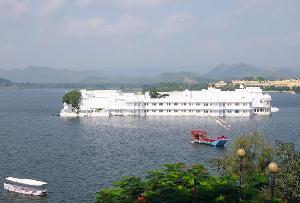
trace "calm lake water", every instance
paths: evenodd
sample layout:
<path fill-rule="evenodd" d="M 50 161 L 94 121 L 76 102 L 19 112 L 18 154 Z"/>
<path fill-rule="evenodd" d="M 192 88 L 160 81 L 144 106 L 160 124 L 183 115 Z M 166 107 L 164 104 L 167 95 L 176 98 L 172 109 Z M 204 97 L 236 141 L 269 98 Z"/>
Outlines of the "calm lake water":
<path fill-rule="evenodd" d="M 253 118 L 229 118 L 225 120 L 233 126 L 233 132 L 227 132 L 217 125 L 214 118 L 180 117 L 148 117 L 144 118 L 132 117 L 117 117 L 64 119 L 59 117 L 53 117 L 52 113 L 57 114 L 62 106 L 61 102 L 64 90 L 0 90 L 0 148 L 1 152 L 0 161 L 0 202 L 94 202 L 97 190 L 110 185 L 112 181 L 116 180 L 125 175 L 143 175 L 146 170 L 158 168 L 164 163 L 183 162 L 188 164 L 197 163 L 206 163 L 212 157 L 221 156 L 226 153 L 226 148 L 219 148 L 191 143 L 189 130 L 197 128 L 206 128 L 212 135 L 219 134 L 226 134 L 232 139 L 241 134 L 258 129 L 268 142 L 274 143 L 277 139 L 295 143 L 296 147 L 300 149 L 300 95 L 278 94 L 272 94 L 273 106 L 279 107 L 280 111 L 270 116 L 257 116 Z M 35 198 L 9 193 L 3 190 L 3 181 L 6 176 L 11 176 L 44 180 L 48 182 L 48 196 L 44 198 Z"/>

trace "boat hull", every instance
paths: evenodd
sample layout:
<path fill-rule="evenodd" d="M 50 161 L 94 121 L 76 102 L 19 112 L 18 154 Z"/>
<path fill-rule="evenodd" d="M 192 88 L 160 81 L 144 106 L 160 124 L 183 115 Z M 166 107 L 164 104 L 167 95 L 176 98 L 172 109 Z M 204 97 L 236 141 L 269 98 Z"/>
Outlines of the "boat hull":
<path fill-rule="evenodd" d="M 10 184 L 8 184 L 4 183 L 4 189 L 11 192 L 14 192 L 22 194 L 38 196 L 42 196 L 47 195 L 47 190 L 38 190 L 30 188 L 20 187 L 22 186 L 17 186 Z"/>
<path fill-rule="evenodd" d="M 224 146 L 228 140 L 226 139 L 222 139 L 220 140 L 211 141 L 197 140 L 193 140 L 194 142 L 202 144 L 207 144 L 213 146 Z"/>
<path fill-rule="evenodd" d="M 203 130 L 191 130 L 192 138 L 193 142 L 204 144 L 207 144 L 213 146 L 224 146 L 228 140 L 229 139 L 225 136 L 218 136 L 214 138 L 211 138 L 209 137 L 207 132 Z"/>

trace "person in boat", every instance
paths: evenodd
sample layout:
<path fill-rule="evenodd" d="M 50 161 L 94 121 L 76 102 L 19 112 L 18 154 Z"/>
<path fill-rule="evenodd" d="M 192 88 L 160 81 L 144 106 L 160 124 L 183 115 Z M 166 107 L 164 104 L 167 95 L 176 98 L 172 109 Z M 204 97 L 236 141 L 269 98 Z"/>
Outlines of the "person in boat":
<path fill-rule="evenodd" d="M 202 140 L 207 139 L 208 139 L 207 134 L 203 132 L 202 131 L 199 135 L 199 136 Z"/>
<path fill-rule="evenodd" d="M 137 198 L 140 203 L 146 203 L 145 198 L 142 194 L 138 194 Z"/>

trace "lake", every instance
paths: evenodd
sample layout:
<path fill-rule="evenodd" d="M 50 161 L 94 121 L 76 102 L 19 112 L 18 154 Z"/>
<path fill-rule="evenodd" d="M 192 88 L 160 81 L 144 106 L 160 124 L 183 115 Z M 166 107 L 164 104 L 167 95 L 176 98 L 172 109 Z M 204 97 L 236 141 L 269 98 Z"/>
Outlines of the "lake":
<path fill-rule="evenodd" d="M 229 136 L 231 140 L 239 135 L 256 130 L 262 133 L 267 142 L 273 143 L 277 140 L 293 142 L 298 150 L 300 146 L 300 95 L 280 94 L 272 94 L 273 106 L 279 107 L 280 111 L 269 116 L 256 116 L 252 118 L 225 118 L 227 122 L 233 126 L 233 132 L 228 132 L 217 125 L 214 118 L 186 117 L 112 117 L 66 119 L 52 116 L 52 114 L 58 114 L 62 105 L 62 98 L 65 92 L 64 90 L 46 90 L 0 90 L 0 148 L 1 152 L 0 161 L 0 173 L 1 177 L 0 202 L 94 202 L 97 191 L 106 186 L 110 186 L 111 182 L 125 175 L 143 175 L 145 171 L 158 168 L 164 163 L 183 162 L 188 164 L 197 163 L 207 163 L 210 158 L 224 155 L 227 149 L 191 143 L 190 129 L 205 128 L 211 135 L 222 134 Z M 3 190 L 3 181 L 6 176 L 13 176 L 21 178 L 30 178 L 48 181 L 48 196 L 44 198 L 36 198 L 10 193 Z"/>

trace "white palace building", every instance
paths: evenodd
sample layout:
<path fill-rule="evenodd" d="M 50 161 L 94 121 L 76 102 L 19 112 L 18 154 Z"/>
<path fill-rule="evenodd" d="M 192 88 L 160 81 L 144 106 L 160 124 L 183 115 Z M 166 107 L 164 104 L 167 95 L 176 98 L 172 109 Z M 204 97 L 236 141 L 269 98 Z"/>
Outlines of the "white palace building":
<path fill-rule="evenodd" d="M 187 90 L 179 92 L 180 91 L 168 92 L 160 92 L 160 96 L 157 98 L 151 98 L 148 92 L 144 93 L 125 93 L 119 90 L 81 90 L 81 98 L 79 110 L 74 110 L 70 105 L 64 104 L 64 107 L 61 111 L 60 116 L 64 117 L 87 116 L 95 117 L 98 116 L 196 116 L 235 117 L 248 117 L 254 115 L 271 115 L 271 97 L 268 93 L 263 93 L 259 87 L 248 87 L 246 88 L 237 89 L 234 91 L 221 91 L 220 89 L 210 88 L 199 91 L 191 91 Z"/>

